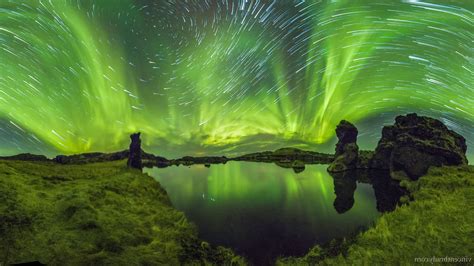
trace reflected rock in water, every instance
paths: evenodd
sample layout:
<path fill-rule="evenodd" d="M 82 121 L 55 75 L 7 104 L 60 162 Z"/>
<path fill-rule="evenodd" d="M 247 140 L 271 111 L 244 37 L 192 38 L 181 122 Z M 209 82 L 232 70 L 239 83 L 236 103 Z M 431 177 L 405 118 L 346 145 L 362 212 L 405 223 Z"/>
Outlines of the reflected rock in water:
<path fill-rule="evenodd" d="M 334 184 L 334 189 L 336 196 L 334 203 L 334 207 L 337 212 L 341 214 L 351 209 L 354 204 L 354 193 L 357 186 L 356 182 L 371 184 L 373 188 L 376 199 L 376 204 L 378 212 L 389 212 L 394 210 L 399 203 L 402 196 L 407 195 L 407 191 L 399 185 L 398 181 L 391 178 L 389 171 L 378 171 L 370 170 L 366 171 L 362 170 L 356 170 L 352 171 L 348 171 L 337 173 L 330 173 L 333 178 Z"/>
<path fill-rule="evenodd" d="M 356 171 L 347 171 L 340 173 L 331 173 L 334 183 L 334 191 L 336 195 L 336 199 L 334 201 L 333 205 L 337 212 L 341 214 L 351 209 L 354 204 L 354 193 L 357 187 L 356 183 L 357 179 Z"/>
<path fill-rule="evenodd" d="M 296 173 L 300 173 L 304 171 L 305 170 L 305 166 L 304 165 L 302 166 L 297 166 L 293 167 L 294 172 Z"/>
<path fill-rule="evenodd" d="M 305 169 L 305 163 L 301 161 L 297 160 L 292 161 L 288 160 L 289 161 L 276 161 L 275 164 L 280 167 L 285 168 L 293 168 L 294 172 L 298 174 L 299 173 L 303 172 Z"/>
<path fill-rule="evenodd" d="M 389 212 L 394 210 L 399 203 L 401 197 L 408 194 L 407 190 L 401 187 L 398 182 L 390 177 L 390 173 L 387 171 L 369 171 L 368 173 L 370 181 L 374 190 L 375 195 L 376 199 L 377 209 L 380 212 Z"/>

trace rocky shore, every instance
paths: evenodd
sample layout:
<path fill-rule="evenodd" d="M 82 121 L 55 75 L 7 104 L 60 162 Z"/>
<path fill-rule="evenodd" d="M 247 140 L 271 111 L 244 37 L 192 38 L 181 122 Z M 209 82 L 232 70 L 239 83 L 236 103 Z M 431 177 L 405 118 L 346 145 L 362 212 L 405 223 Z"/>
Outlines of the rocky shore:
<path fill-rule="evenodd" d="M 51 160 L 42 155 L 22 154 L 0 158 L 0 197 L 3 203 L 0 209 L 0 236 L 0 253 L 5 264 L 37 261 L 54 265 L 74 264 L 115 265 L 161 264 L 204 265 L 247 265 L 246 260 L 227 248 L 213 246 L 198 239 L 197 229 L 179 212 L 172 207 L 167 193 L 154 179 L 138 170 L 144 167 L 163 167 L 199 164 L 209 167 L 213 164 L 224 164 L 230 161 L 243 161 L 273 163 L 281 167 L 291 168 L 297 173 L 305 170 L 305 164 L 329 164 L 328 170 L 333 178 L 335 198 L 333 205 L 338 213 L 346 213 L 355 204 L 354 193 L 358 183 L 370 183 L 374 189 L 377 211 L 384 213 L 372 228 L 354 238 L 330 241 L 327 246 L 315 246 L 303 258 L 279 258 L 276 265 L 295 265 L 396 264 L 410 264 L 414 257 L 451 254 L 460 257 L 472 253 L 473 212 L 474 168 L 468 165 L 466 154 L 467 148 L 465 139 L 438 120 L 413 114 L 396 117 L 394 124 L 383 128 L 380 141 L 374 151 L 360 151 L 357 143 L 358 129 L 348 121 L 342 121 L 335 130 L 338 138 L 334 155 L 290 148 L 254 153 L 232 158 L 221 156 L 194 157 L 188 156 L 176 159 L 169 159 L 147 153 L 141 149 L 139 135 L 132 135 L 130 149 L 112 153 L 88 153 L 68 156 L 60 154 Z"/>
<path fill-rule="evenodd" d="M 143 167 L 157 167 L 161 168 L 171 166 L 202 164 L 210 167 L 213 164 L 224 164 L 230 161 L 245 161 L 256 162 L 275 163 L 282 167 L 289 167 L 293 168 L 304 167 L 305 164 L 326 164 L 332 162 L 334 155 L 321 153 L 310 151 L 306 151 L 294 148 L 283 148 L 275 151 L 267 151 L 249 154 L 232 158 L 224 156 L 204 156 L 200 157 L 186 156 L 175 159 L 169 159 L 151 154 L 141 150 L 141 159 Z M 66 165 L 83 164 L 116 161 L 130 158 L 130 150 L 124 150 L 119 152 L 107 153 L 86 153 L 74 155 L 59 155 L 52 159 L 49 159 L 43 155 L 25 154 L 21 154 L 13 156 L 4 157 L 0 157 L 0 159 L 7 160 L 32 161 L 50 161 Z"/>
<path fill-rule="evenodd" d="M 440 166 L 467 165 L 466 150 L 467 152 L 466 140 L 460 135 L 446 127 L 441 121 L 413 113 L 405 116 L 396 117 L 394 125 L 385 126 L 382 130 L 381 138 L 374 151 L 360 151 L 357 142 L 358 129 L 352 124 L 344 120 L 340 122 L 336 129 L 337 142 L 334 155 L 291 148 L 284 148 L 273 151 L 266 151 L 248 154 L 231 158 L 224 156 L 207 156 L 199 157 L 187 156 L 176 159 L 169 159 L 148 153 L 141 149 L 139 135 L 133 134 L 131 149 L 112 153 L 87 153 L 75 155 L 59 155 L 51 160 L 42 155 L 24 154 L 0 158 L 4 160 L 37 161 L 51 161 L 61 164 L 83 164 L 115 161 L 127 159 L 139 168 L 144 167 L 164 167 L 184 165 L 202 164 L 209 168 L 212 164 L 224 164 L 230 161 L 242 161 L 272 163 L 285 168 L 293 168 L 296 173 L 303 171 L 306 164 L 329 164 L 328 171 L 334 173 L 363 169 L 384 170 L 389 171 L 392 178 L 399 180 L 404 179 L 410 179 L 415 180 L 427 173 L 430 166 Z"/>
<path fill-rule="evenodd" d="M 466 157 L 467 146 L 464 137 L 449 129 L 440 121 L 432 118 L 420 116 L 415 113 L 396 117 L 394 125 L 386 126 L 382 129 L 382 135 L 374 152 L 366 151 L 359 152 L 357 144 L 357 130 L 354 125 L 346 121 L 341 121 L 336 130 L 339 141 L 336 145 L 336 158 L 328 168 L 328 172 L 341 172 L 359 169 L 373 169 L 390 171 L 392 178 L 400 180 L 405 179 L 416 180 L 427 173 L 428 169 L 432 166 L 446 166 L 467 165 L 468 161 Z"/>

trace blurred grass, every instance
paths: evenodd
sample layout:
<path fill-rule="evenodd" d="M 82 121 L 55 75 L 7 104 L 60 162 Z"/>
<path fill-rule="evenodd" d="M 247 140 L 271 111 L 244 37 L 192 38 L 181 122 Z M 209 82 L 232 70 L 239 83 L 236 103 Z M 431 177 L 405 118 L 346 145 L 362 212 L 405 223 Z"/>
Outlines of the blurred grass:
<path fill-rule="evenodd" d="M 276 265 L 411 265 L 415 264 L 415 258 L 426 257 L 470 257 L 474 259 L 474 166 L 455 167 L 431 168 L 428 174 L 417 181 L 403 181 L 403 185 L 411 191 L 415 200 L 397 208 L 394 212 L 386 213 L 377 220 L 375 226 L 367 231 L 360 234 L 354 239 L 350 240 L 334 241 L 325 247 L 315 246 L 302 258 L 280 258 Z"/>
<path fill-rule="evenodd" d="M 0 263 L 5 264 L 38 261 L 51 265 L 199 265 L 207 264 L 222 265 L 244 264 L 246 262 L 230 250 L 220 247 L 215 248 L 197 238 L 196 228 L 186 220 L 185 215 L 173 208 L 166 193 L 154 179 L 139 171 L 126 168 L 125 161 L 79 165 L 62 165 L 46 162 L 0 161 Z"/>

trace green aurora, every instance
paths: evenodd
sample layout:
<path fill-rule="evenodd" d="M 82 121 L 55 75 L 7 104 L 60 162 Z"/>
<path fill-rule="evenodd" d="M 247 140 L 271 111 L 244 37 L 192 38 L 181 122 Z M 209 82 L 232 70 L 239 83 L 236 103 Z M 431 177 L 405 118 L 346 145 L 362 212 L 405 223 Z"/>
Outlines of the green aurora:
<path fill-rule="evenodd" d="M 127 146 L 129 133 L 137 131 L 143 132 L 145 149 L 168 156 L 190 154 L 226 154 L 274 148 L 287 145 L 332 150 L 335 126 L 344 118 L 360 126 L 362 147 L 373 147 L 380 133 L 381 125 L 392 122 L 395 115 L 412 111 L 439 118 L 450 127 L 467 138 L 469 146 L 474 144 L 474 50 L 472 44 L 474 37 L 474 1 L 462 0 L 451 3 L 411 1 L 255 1 L 154 1 L 0 0 L 0 141 L 6 144 L 0 149 L 0 153 L 37 152 L 49 154 L 120 150 Z"/>
<path fill-rule="evenodd" d="M 353 195 L 355 202 L 343 213 L 338 213 L 333 205 L 336 198 L 333 178 L 327 173 L 325 165 L 310 165 L 301 173 L 295 174 L 292 169 L 283 169 L 273 164 L 262 166 L 262 163 L 242 162 L 230 162 L 225 165 L 213 165 L 209 168 L 196 165 L 189 167 L 170 167 L 163 169 L 147 169 L 146 172 L 158 180 L 168 193 L 174 206 L 185 213 L 198 226 L 200 237 L 212 243 L 232 247 L 248 257 L 257 265 L 262 265 L 261 260 L 266 256 L 260 252 L 264 250 L 271 259 L 284 254 L 294 254 L 306 250 L 315 243 L 323 243 L 333 238 L 345 236 L 358 231 L 362 227 L 368 226 L 380 215 L 377 211 L 374 191 L 369 184 L 358 183 Z"/>

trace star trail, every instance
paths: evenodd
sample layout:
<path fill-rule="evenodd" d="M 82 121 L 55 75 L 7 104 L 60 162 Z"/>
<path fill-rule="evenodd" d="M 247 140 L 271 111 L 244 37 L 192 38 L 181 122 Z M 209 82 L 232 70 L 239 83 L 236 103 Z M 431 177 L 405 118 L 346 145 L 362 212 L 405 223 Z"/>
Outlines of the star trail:
<path fill-rule="evenodd" d="M 121 150 L 127 147 L 130 132 L 142 131 L 145 149 L 164 155 L 183 154 L 225 154 L 274 148 L 287 145 L 324 150 L 333 149 L 335 127 L 343 118 L 359 126 L 361 147 L 373 148 L 383 125 L 392 123 L 396 115 L 414 112 L 440 119 L 449 127 L 466 137 L 469 146 L 474 145 L 474 2 L 470 0 L 446 1 L 306 1 L 158 0 L 154 1 L 136 0 L 99 1 L 59 0 L 39 1 L 1 0 L 0 6 L 0 154 L 27 152 L 50 154 Z"/>

